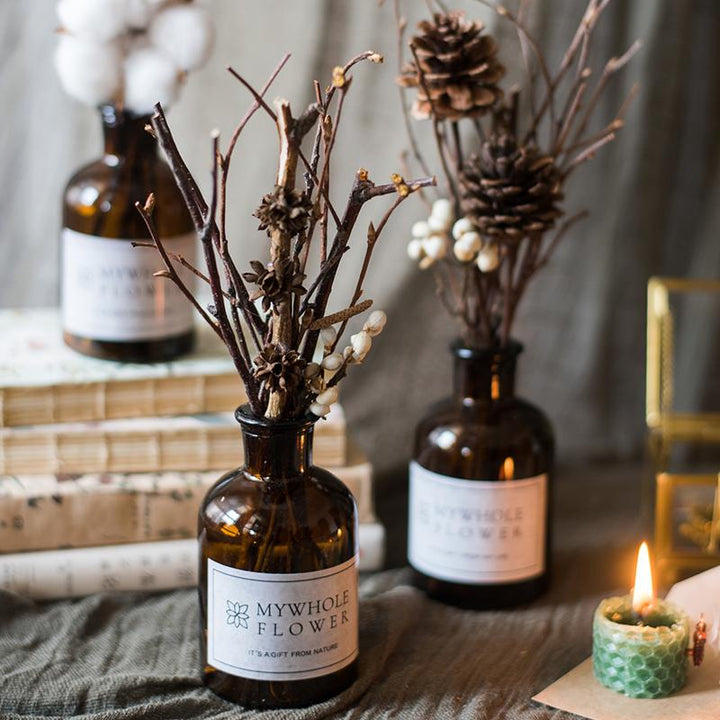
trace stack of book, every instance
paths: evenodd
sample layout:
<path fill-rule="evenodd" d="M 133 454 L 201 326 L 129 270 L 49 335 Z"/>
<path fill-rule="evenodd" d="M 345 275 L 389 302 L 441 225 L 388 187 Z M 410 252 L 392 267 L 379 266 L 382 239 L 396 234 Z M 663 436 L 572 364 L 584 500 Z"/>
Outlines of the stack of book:
<path fill-rule="evenodd" d="M 131 589 L 163 589 L 193 585 L 197 577 L 196 527 L 198 507 L 205 493 L 221 474 L 243 463 L 241 433 L 232 411 L 245 400 L 243 387 L 220 343 L 210 331 L 199 327 L 198 350 L 174 362 L 149 365 L 113 363 L 80 356 L 63 345 L 57 312 L 48 310 L 0 310 L 0 588 L 40 598 L 79 596 L 102 590 Z M 355 495 L 360 513 L 360 570 L 377 570 L 383 563 L 385 531 L 374 515 L 372 496 L 372 466 L 348 439 L 342 407 L 336 406 L 326 420 L 316 424 L 314 462 L 334 472 Z"/>

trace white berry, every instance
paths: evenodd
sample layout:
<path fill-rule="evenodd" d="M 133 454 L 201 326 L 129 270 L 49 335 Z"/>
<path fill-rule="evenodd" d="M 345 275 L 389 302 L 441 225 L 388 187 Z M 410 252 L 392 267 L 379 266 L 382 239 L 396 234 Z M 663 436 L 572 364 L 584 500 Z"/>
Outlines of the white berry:
<path fill-rule="evenodd" d="M 330 406 L 335 403 L 338 399 L 338 395 L 339 395 L 337 386 L 334 386 L 327 389 L 316 397 L 315 402 L 326 406 Z"/>
<path fill-rule="evenodd" d="M 317 402 L 313 402 L 310 406 L 309 411 L 318 417 L 325 417 L 329 413 L 331 408 L 329 406 L 321 404 Z"/>
<path fill-rule="evenodd" d="M 469 244 L 463 242 L 462 238 L 454 243 L 453 250 L 455 257 L 461 262 L 470 262 L 475 259 L 476 253 Z"/>
<path fill-rule="evenodd" d="M 481 272 L 493 272 L 499 265 L 500 259 L 498 249 L 494 243 L 483 248 L 478 254 L 477 261 L 477 265 Z"/>
<path fill-rule="evenodd" d="M 337 332 L 333 326 L 324 328 L 320 332 L 320 336 L 325 347 L 329 347 L 334 344 L 337 336 Z"/>
<path fill-rule="evenodd" d="M 419 221 L 414 223 L 411 229 L 411 233 L 414 238 L 424 239 L 431 233 L 429 225 L 427 221 Z"/>
<path fill-rule="evenodd" d="M 63 29 L 74 36 L 97 44 L 106 42 L 124 33 L 126 28 L 125 21 L 125 0 L 60 0 L 57 5 L 57 12 L 59 20 Z"/>
<path fill-rule="evenodd" d="M 431 215 L 429 221 L 431 228 L 448 231 L 452 227 L 454 216 L 452 205 L 448 199 L 438 199 L 433 204 Z"/>
<path fill-rule="evenodd" d="M 376 310 L 371 312 L 362 329 L 367 332 L 372 337 L 379 335 L 385 327 L 387 321 L 387 317 L 385 312 L 381 310 Z"/>
<path fill-rule="evenodd" d="M 187 71 L 197 69 L 205 63 L 212 49 L 214 41 L 214 27 L 211 17 L 205 8 L 192 4 L 182 4 L 171 6 L 160 11 L 153 20 L 149 29 L 150 42 L 174 61 L 177 66 Z"/>
<path fill-rule="evenodd" d="M 122 55 L 116 43 L 95 44 L 80 40 L 72 36 L 61 35 L 55 54 L 55 65 L 61 84 L 68 94 L 86 104 L 95 105 L 114 102 L 122 91 Z"/>
<path fill-rule="evenodd" d="M 446 237 L 438 234 L 434 234 L 423 241 L 423 249 L 426 255 L 436 261 L 445 257 L 448 249 L 448 241 Z"/>
<path fill-rule="evenodd" d="M 125 85 L 124 92 L 125 108 L 137 114 L 143 114 L 151 112 L 155 104 L 159 102 L 166 106 L 171 105 L 178 96 L 180 85 L 180 75 L 178 67 L 167 57 L 157 50 L 151 47 L 142 47 L 128 53 L 125 63 Z"/>
<path fill-rule="evenodd" d="M 462 235 L 469 232 L 473 231 L 474 227 L 472 222 L 467 217 L 463 217 L 456 221 L 452 229 L 452 235 L 455 240 L 459 240 Z"/>
<path fill-rule="evenodd" d="M 352 345 L 354 358 L 358 360 L 362 360 L 371 348 L 372 343 L 372 339 L 369 333 L 365 331 L 360 332 L 351 336 L 350 340 Z"/>
<path fill-rule="evenodd" d="M 324 370 L 334 371 L 340 368 L 343 363 L 343 358 L 341 354 L 337 352 L 334 352 L 323 358 L 321 365 Z"/>
<path fill-rule="evenodd" d="M 416 261 L 420 260 L 424 254 L 423 245 L 423 240 L 415 238 L 408 243 L 407 248 L 407 253 L 411 260 Z"/>

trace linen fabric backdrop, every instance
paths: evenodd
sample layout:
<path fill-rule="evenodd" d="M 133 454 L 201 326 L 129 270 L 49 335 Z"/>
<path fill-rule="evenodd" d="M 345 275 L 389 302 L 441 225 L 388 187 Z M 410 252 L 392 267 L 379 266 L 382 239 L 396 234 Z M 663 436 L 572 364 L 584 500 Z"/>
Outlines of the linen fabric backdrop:
<path fill-rule="evenodd" d="M 520 363 L 519 391 L 547 411 L 556 429 L 560 458 L 628 458 L 642 453 L 644 430 L 645 292 L 650 275 L 717 277 L 720 270 L 720 171 L 718 166 L 720 137 L 720 4 L 713 0 L 635 2 L 614 0 L 596 29 L 591 55 L 596 68 L 641 37 L 644 48 L 605 96 L 598 118 L 609 120 L 635 81 L 642 86 L 619 138 L 573 176 L 565 203 L 568 213 L 587 207 L 592 215 L 566 237 L 551 263 L 529 287 L 514 333 L 527 347 Z M 333 67 L 369 47 L 385 54 L 386 64 L 358 66 L 345 108 L 334 173 L 334 201 L 341 206 L 357 168 L 365 166 L 379 183 L 401 168 L 399 154 L 407 145 L 395 81 L 397 55 L 392 3 L 335 0 L 267 1 L 207 0 L 217 24 L 217 46 L 206 68 L 192 75 L 169 118 L 181 149 L 205 189 L 209 183 L 209 131 L 218 127 L 225 142 L 251 98 L 224 69 L 231 64 L 259 87 L 287 49 L 293 56 L 269 96 L 288 96 L 296 113 L 312 99 L 312 79 L 327 83 Z M 98 114 L 65 96 L 53 71 L 56 20 L 53 0 L 2 0 L 0 7 L 0 168 L 0 304 L 5 307 L 54 305 L 57 300 L 60 208 L 62 187 L 77 166 L 99 155 L 101 144 Z M 390 319 L 362 368 L 353 368 L 342 390 L 351 430 L 371 456 L 383 484 L 403 482 L 414 426 L 429 404 L 450 391 L 451 360 L 446 348 L 457 330 L 434 297 L 433 279 L 408 260 L 405 250 L 411 223 L 424 217 L 424 205 L 412 197 L 398 212 L 379 244 L 364 289 Z M 233 249 L 242 261 L 266 255 L 266 243 L 250 213 L 273 184 L 276 167 L 276 133 L 268 119 L 258 112 L 240 142 L 231 183 L 229 215 Z M 698 406 L 717 400 L 718 316 L 710 314 L 680 328 L 677 366 L 685 369 L 676 392 Z M 586 4 L 583 0 L 535 0 L 530 23 L 553 68 L 558 63 Z M 484 21 L 508 43 L 502 56 L 512 80 L 524 81 L 513 29 L 478 2 L 449 3 Z M 382 200 L 366 208 L 340 278 L 332 309 L 346 306 L 364 248 L 363 225 L 384 212 Z M 427 124 L 415 123 L 429 163 L 441 177 Z M 404 1 L 411 28 L 429 11 L 421 0 Z"/>

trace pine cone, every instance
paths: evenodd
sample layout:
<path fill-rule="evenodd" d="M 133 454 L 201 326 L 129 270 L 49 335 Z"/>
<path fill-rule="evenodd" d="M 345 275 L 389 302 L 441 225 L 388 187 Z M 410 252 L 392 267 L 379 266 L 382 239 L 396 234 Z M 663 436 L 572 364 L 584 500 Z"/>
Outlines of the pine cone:
<path fill-rule="evenodd" d="M 257 260 L 249 261 L 253 272 L 243 273 L 243 277 L 247 282 L 255 284 L 259 287 L 249 298 L 253 301 L 262 297 L 262 307 L 266 313 L 272 305 L 277 306 L 291 295 L 301 296 L 307 292 L 302 284 L 306 276 L 299 270 L 299 261 L 286 258 L 266 265 Z"/>
<path fill-rule="evenodd" d="M 253 359 L 253 375 L 261 385 L 263 394 L 279 391 L 291 392 L 304 382 L 304 371 L 306 363 L 296 350 L 288 350 L 279 345 L 266 345 L 260 354 Z"/>
<path fill-rule="evenodd" d="M 497 45 L 491 35 L 483 35 L 484 25 L 480 22 L 466 22 L 461 11 L 448 14 L 434 14 L 432 21 L 423 21 L 417 26 L 421 33 L 410 40 L 418 58 L 405 65 L 397 82 L 402 86 L 419 88 L 412 112 L 418 119 L 426 119 L 433 115 L 439 120 L 458 120 L 465 117 L 479 116 L 487 113 L 502 95 L 497 83 L 505 73 L 505 67 L 496 59 Z"/>
<path fill-rule="evenodd" d="M 303 192 L 296 190 L 289 191 L 281 186 L 276 186 L 273 193 L 267 194 L 262 198 L 260 205 L 253 214 L 260 220 L 258 230 L 267 230 L 268 235 L 276 230 L 286 237 L 292 237 L 304 231 L 308 224 L 313 205 Z"/>
<path fill-rule="evenodd" d="M 460 177 L 460 186 L 462 209 L 483 236 L 511 242 L 517 241 L 526 236 L 543 233 L 552 228 L 556 219 L 563 214 L 556 204 L 562 200 L 560 175 L 552 157 L 541 155 L 534 146 L 519 146 L 511 135 L 503 134 L 483 143 L 480 154 L 471 156 L 465 164 Z"/>

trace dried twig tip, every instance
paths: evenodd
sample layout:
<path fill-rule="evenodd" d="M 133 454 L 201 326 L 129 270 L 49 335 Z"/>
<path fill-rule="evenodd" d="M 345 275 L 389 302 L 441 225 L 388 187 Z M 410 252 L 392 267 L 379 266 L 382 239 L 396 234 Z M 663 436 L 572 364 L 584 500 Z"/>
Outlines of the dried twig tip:
<path fill-rule="evenodd" d="M 346 83 L 345 70 L 340 66 L 336 66 L 332 72 L 332 83 L 334 87 L 338 88 L 342 88 Z"/>
<path fill-rule="evenodd" d="M 381 64 L 384 62 L 384 57 L 381 53 L 373 52 L 368 58 L 371 62 Z"/>
<path fill-rule="evenodd" d="M 403 177 L 397 173 L 393 173 L 391 177 L 392 181 L 394 184 L 398 193 L 402 197 L 407 197 L 410 192 L 410 190 L 408 186 L 405 182 Z"/>
<path fill-rule="evenodd" d="M 150 193 L 147 197 L 143 208 L 144 212 L 148 214 L 152 214 L 155 206 L 155 198 L 154 193 Z"/>
<path fill-rule="evenodd" d="M 364 168 L 360 168 L 357 172 L 357 179 L 361 182 L 367 182 L 369 178 L 369 171 Z"/>

